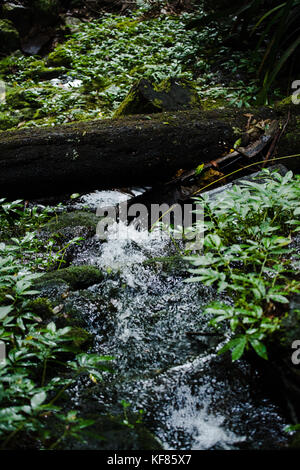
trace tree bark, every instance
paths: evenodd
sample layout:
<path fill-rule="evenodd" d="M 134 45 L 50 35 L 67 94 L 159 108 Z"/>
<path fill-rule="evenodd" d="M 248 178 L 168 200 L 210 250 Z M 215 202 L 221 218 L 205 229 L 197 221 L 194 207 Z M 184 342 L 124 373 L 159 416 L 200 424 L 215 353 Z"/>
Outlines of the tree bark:
<path fill-rule="evenodd" d="M 190 111 L 134 116 L 128 118 L 83 122 L 55 127 L 33 128 L 0 133 L 0 196 L 25 198 L 123 186 L 149 184 L 166 181 L 180 168 L 189 169 L 219 157 L 228 151 L 239 137 L 237 131 L 245 132 L 250 112 L 256 120 L 267 119 L 278 119 L 285 123 L 288 112 L 286 106 L 274 110 L 267 108 L 256 110 L 221 109 L 212 111 Z M 290 106 L 290 115 L 288 125 L 279 146 L 278 154 L 298 153 L 300 144 L 299 115 L 300 106 Z"/>

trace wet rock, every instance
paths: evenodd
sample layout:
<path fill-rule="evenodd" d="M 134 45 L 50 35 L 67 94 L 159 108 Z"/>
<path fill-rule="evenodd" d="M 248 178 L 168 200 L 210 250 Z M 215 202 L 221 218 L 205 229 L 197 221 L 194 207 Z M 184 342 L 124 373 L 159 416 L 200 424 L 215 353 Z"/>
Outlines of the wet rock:
<path fill-rule="evenodd" d="M 78 450 L 82 449 L 87 450 L 112 450 L 116 451 L 121 450 L 158 450 L 162 449 L 162 446 L 152 433 L 144 426 L 140 424 L 136 424 L 129 427 L 123 423 L 124 417 L 120 416 L 107 415 L 99 417 L 99 413 L 93 413 L 84 415 L 85 419 L 95 419 L 95 423 L 87 429 L 87 433 L 83 432 L 82 436 L 85 440 L 85 443 L 76 441 L 70 442 L 66 449 L 74 450 Z"/>
<path fill-rule="evenodd" d="M 75 347 L 76 348 L 81 350 L 81 351 L 89 346 L 93 343 L 93 340 L 94 336 L 86 330 L 83 328 L 75 326 L 71 327 L 70 332 L 65 335 L 66 338 L 72 338 L 72 342 Z"/>
<path fill-rule="evenodd" d="M 43 320 L 50 320 L 53 316 L 53 311 L 51 303 L 48 298 L 43 297 L 39 297 L 29 302 L 28 307 L 32 313 L 33 313 L 38 317 L 39 317 Z"/>
<path fill-rule="evenodd" d="M 18 32 L 13 23 L 9 20 L 3 19 L 4 20 L 0 20 L 0 52 L 9 54 L 9 53 L 18 49 L 20 44 L 19 32 Z"/>
<path fill-rule="evenodd" d="M 66 229 L 79 227 L 83 227 L 90 231 L 94 234 L 98 223 L 100 219 L 94 214 L 89 212 L 81 211 L 74 212 L 64 213 L 57 217 L 55 217 L 48 222 L 44 228 L 52 233 L 61 233 L 63 229 Z"/>
<path fill-rule="evenodd" d="M 281 343 L 284 348 L 290 349 L 292 343 L 296 340 L 300 340 L 300 295 L 298 294 L 291 299 L 290 305 L 290 309 L 289 313 L 283 320 L 281 326 L 282 335 L 281 336 Z"/>
<path fill-rule="evenodd" d="M 72 266 L 67 268 L 45 274 L 36 280 L 36 286 L 43 286 L 46 281 L 52 281 L 54 284 L 58 281 L 62 281 L 67 284 L 70 288 L 74 290 L 79 289 L 85 289 L 95 284 L 100 283 L 103 279 L 103 275 L 99 269 L 93 266 Z"/>
<path fill-rule="evenodd" d="M 47 43 L 49 43 L 52 38 L 52 36 L 44 33 L 40 33 L 22 42 L 22 46 L 21 48 L 23 52 L 29 55 L 34 55 L 38 54 Z M 54 77 L 49 77 L 52 78 Z"/>
<path fill-rule="evenodd" d="M 200 109 L 200 101 L 197 93 L 192 84 L 184 79 L 171 79 L 165 80 L 158 85 L 146 79 L 142 79 L 134 85 L 125 99 L 115 113 L 113 117 L 118 117 L 127 115 L 156 113 L 164 111 L 177 111 L 196 107 Z"/>

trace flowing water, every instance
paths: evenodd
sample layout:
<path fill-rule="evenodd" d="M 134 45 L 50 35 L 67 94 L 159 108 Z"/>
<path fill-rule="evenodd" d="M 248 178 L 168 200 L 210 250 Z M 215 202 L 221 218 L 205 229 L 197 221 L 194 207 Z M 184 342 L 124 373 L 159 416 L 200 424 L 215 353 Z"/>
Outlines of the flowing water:
<path fill-rule="evenodd" d="M 239 449 L 280 448 L 287 442 L 287 436 L 283 429 L 287 423 L 283 413 L 266 388 L 262 374 L 252 365 L 243 360 L 232 363 L 229 356 L 217 356 L 217 350 L 228 335 L 227 330 L 215 335 L 203 314 L 204 306 L 216 296 L 213 290 L 198 284 L 186 284 L 187 268 L 185 262 L 175 263 L 152 259 L 176 255 L 176 249 L 167 234 L 140 232 L 131 227 L 117 224 L 111 228 L 106 242 L 101 242 L 94 237 L 74 252 L 72 265 L 97 265 L 106 275 L 105 280 L 84 290 L 71 292 L 64 302 L 65 311 L 79 317 L 85 326 L 94 336 L 94 343 L 91 351 L 115 356 L 113 373 L 104 373 L 104 381 L 95 385 L 90 379 L 79 381 L 70 392 L 70 399 L 73 405 L 81 410 L 90 409 L 101 413 L 119 414 L 122 410 L 121 401 L 129 402 L 131 412 L 143 413 L 143 422 L 164 449 Z M 122 193 L 97 192 L 85 197 L 79 202 L 93 208 L 101 201 L 115 203 L 131 195 Z M 61 286 L 51 291 L 52 299 L 59 299 L 65 287 Z"/>

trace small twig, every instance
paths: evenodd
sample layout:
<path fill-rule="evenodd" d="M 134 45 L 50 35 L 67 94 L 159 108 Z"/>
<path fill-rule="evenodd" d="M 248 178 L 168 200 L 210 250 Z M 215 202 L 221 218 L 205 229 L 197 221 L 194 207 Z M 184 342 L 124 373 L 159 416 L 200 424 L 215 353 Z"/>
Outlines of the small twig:
<path fill-rule="evenodd" d="M 287 119 L 281 131 L 278 131 L 275 135 L 273 140 L 271 144 L 268 152 L 266 156 L 263 165 L 262 163 L 262 168 L 264 168 L 270 157 L 274 152 L 276 147 L 286 128 L 290 118 L 290 110 L 289 110 Z"/>

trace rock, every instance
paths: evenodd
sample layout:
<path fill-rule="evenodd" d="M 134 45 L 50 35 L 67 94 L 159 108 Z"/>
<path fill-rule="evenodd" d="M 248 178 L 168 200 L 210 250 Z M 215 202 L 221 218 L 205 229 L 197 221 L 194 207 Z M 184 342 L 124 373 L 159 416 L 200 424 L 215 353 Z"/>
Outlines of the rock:
<path fill-rule="evenodd" d="M 35 35 L 26 40 L 25 43 L 23 40 L 21 48 L 23 52 L 29 55 L 37 55 L 47 43 L 49 43 L 52 38 L 52 36 L 48 34 L 42 32 L 40 33 Z"/>
<path fill-rule="evenodd" d="M 164 111 L 174 111 L 183 110 L 191 108 L 200 108 L 200 101 L 197 93 L 192 84 L 185 80 L 172 78 L 164 81 L 157 85 L 146 79 L 142 79 L 135 84 L 130 91 L 125 99 L 116 111 L 113 117 L 118 117 L 127 115 L 157 113 Z"/>
<path fill-rule="evenodd" d="M 49 54 L 47 61 L 47 65 L 52 66 L 58 67 L 62 66 L 66 67 L 70 66 L 71 62 L 71 58 L 69 52 L 62 46 L 58 46 L 54 51 Z"/>
<path fill-rule="evenodd" d="M 78 31 L 79 31 L 80 27 L 83 23 L 79 18 L 70 16 L 66 16 L 65 21 L 66 26 L 68 27 L 72 34 Z"/>
<path fill-rule="evenodd" d="M 87 433 L 83 429 L 82 436 L 85 442 L 71 439 L 66 448 L 72 450 L 82 449 L 87 450 L 108 450 L 119 451 L 128 450 L 132 451 L 141 450 L 158 450 L 163 449 L 161 445 L 152 433 L 142 424 L 136 424 L 129 427 L 123 423 L 124 417 L 120 416 L 106 415 L 100 417 L 98 413 L 94 412 L 84 416 L 85 419 L 95 419 L 95 423 L 91 427 L 87 428 Z M 91 405 L 95 408 L 98 405 L 92 401 Z M 132 422 L 138 418 L 132 417 Z"/>
<path fill-rule="evenodd" d="M 44 297 L 39 297 L 35 299 L 30 301 L 28 305 L 29 310 L 33 313 L 38 317 L 39 317 L 43 320 L 50 320 L 53 316 L 53 311 L 51 303 L 48 298 Z"/>
<path fill-rule="evenodd" d="M 76 290 L 79 289 L 85 289 L 95 284 L 100 283 L 103 279 L 103 275 L 100 270 L 93 266 L 73 266 L 59 270 L 47 273 L 42 276 L 36 280 L 35 285 L 42 288 L 44 283 L 50 281 L 59 283 L 63 281 L 72 289 Z"/>
<path fill-rule="evenodd" d="M 94 214 L 89 212 L 83 211 L 72 212 L 64 213 L 58 216 L 53 218 L 45 225 L 45 229 L 53 233 L 55 232 L 60 233 L 63 229 L 67 228 L 84 227 L 95 232 L 98 223 L 100 219 Z"/>
<path fill-rule="evenodd" d="M 12 2 L 8 2 L 3 5 L 2 10 L 2 14 L 4 18 L 10 20 L 14 25 L 19 32 L 19 33 L 23 35 L 27 33 L 30 29 L 32 24 L 32 13 L 29 7 L 19 4 Z"/>
<path fill-rule="evenodd" d="M 75 326 L 72 326 L 70 330 L 65 336 L 67 338 L 72 338 L 72 342 L 75 347 L 76 348 L 81 350 L 82 352 L 83 347 L 87 347 L 91 345 L 93 341 L 94 336 L 86 330 L 83 328 Z"/>
<path fill-rule="evenodd" d="M 9 20 L 3 19 L 5 20 L 0 20 L 0 52 L 4 53 L 8 55 L 9 53 L 18 49 L 20 44 L 19 37 L 19 33 L 11 21 Z"/>
<path fill-rule="evenodd" d="M 290 305 L 290 309 L 289 313 L 283 320 L 281 324 L 281 332 L 282 330 L 281 339 L 281 343 L 283 347 L 288 349 L 291 353 L 291 347 L 292 343 L 296 340 L 300 340 L 300 294 L 296 294 L 291 300 Z"/>

